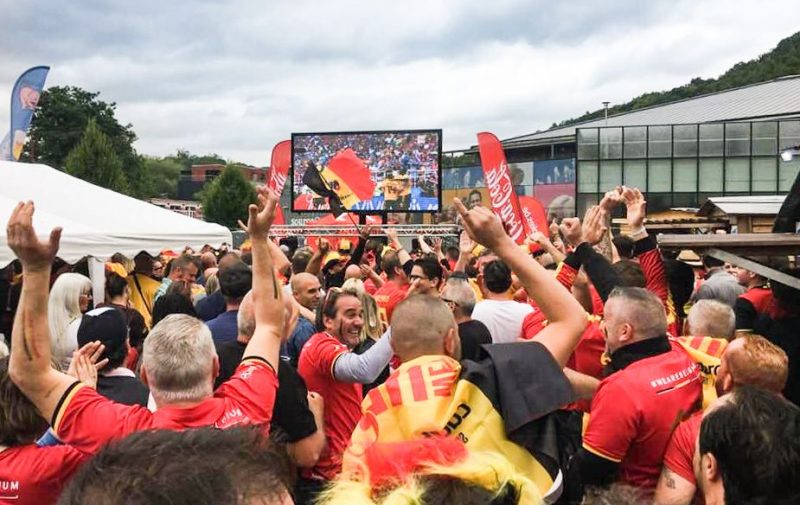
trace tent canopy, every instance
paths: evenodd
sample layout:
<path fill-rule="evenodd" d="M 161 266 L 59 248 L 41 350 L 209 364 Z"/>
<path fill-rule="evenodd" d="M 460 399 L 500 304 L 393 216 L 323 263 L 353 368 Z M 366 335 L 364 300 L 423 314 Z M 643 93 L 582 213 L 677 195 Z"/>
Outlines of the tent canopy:
<path fill-rule="evenodd" d="M 165 249 L 181 250 L 187 246 L 199 248 L 206 244 L 216 247 L 232 241 L 231 233 L 227 228 L 188 217 L 92 184 L 45 165 L 0 161 L 0 223 L 4 228 L 17 202 L 30 199 L 35 203 L 34 226 L 40 237 L 46 238 L 54 227 L 61 226 L 63 230 L 58 256 L 71 264 L 88 255 L 104 259 L 118 252 L 131 258 L 143 250 L 154 255 Z M 0 234 L 0 269 L 15 259 L 7 244 L 5 231 Z"/>

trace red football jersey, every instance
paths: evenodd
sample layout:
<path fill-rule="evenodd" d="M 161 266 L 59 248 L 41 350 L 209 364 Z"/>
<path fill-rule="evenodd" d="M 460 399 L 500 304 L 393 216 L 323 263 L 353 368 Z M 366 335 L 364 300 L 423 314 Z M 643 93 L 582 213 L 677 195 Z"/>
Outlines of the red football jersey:
<path fill-rule="evenodd" d="M 679 344 L 670 340 L 672 351 L 639 360 L 604 379 L 600 384 L 591 404 L 591 415 L 583 440 L 583 448 L 605 459 L 620 463 L 620 480 L 624 483 L 643 488 L 655 489 L 661 470 L 665 451 L 675 426 L 687 416 L 699 409 L 702 403 L 702 379 L 699 368 Z"/>
<path fill-rule="evenodd" d="M 751 303 L 758 314 L 763 314 L 767 313 L 771 305 L 773 298 L 771 289 L 762 286 L 748 289 L 745 293 L 739 296 L 739 298 L 743 298 Z"/>
<path fill-rule="evenodd" d="M 99 395 L 95 390 L 77 382 L 64 393 L 54 415 L 53 429 L 61 440 L 84 452 L 92 454 L 98 452 L 108 441 L 124 437 L 134 432 L 151 429 L 168 429 L 177 430 L 210 426 L 222 429 L 243 425 L 262 424 L 268 431 L 273 409 L 278 382 L 274 369 L 263 359 L 250 357 L 243 360 L 232 377 L 216 390 L 213 396 L 190 408 L 162 407 L 153 413 L 143 407 L 119 404 Z"/>
<path fill-rule="evenodd" d="M 404 299 L 410 285 L 400 286 L 393 281 L 388 281 L 373 294 L 378 307 L 380 319 L 383 323 L 385 328 L 389 326 L 394 308 Z"/>
<path fill-rule="evenodd" d="M 89 457 L 70 446 L 39 447 L 33 444 L 9 448 L 0 453 L 0 504 L 29 505 L 39 505 L 55 503 L 64 487 L 77 469 Z"/>
<path fill-rule="evenodd" d="M 689 418 L 678 425 L 673 434 L 667 447 L 664 457 L 664 465 L 673 472 L 692 484 L 696 485 L 696 480 L 693 467 L 693 459 L 697 442 L 698 442 L 703 414 L 702 410 L 693 414 Z"/>
<path fill-rule="evenodd" d="M 302 471 L 302 475 L 307 478 L 331 480 L 341 471 L 343 454 L 350 440 L 352 433 L 361 417 L 361 403 L 363 399 L 362 384 L 339 382 L 334 378 L 333 369 L 335 362 L 341 355 L 350 352 L 347 346 L 326 332 L 314 334 L 303 348 L 299 357 L 298 372 L 305 381 L 308 390 L 316 392 L 322 396 L 325 402 L 324 419 L 327 444 L 314 468 Z"/>

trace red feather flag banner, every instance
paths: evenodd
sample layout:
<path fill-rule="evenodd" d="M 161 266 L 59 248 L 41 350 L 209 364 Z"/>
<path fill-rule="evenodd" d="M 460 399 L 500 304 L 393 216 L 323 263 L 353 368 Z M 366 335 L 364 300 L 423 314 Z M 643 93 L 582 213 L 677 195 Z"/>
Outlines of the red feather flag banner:
<path fill-rule="evenodd" d="M 273 190 L 280 197 L 285 186 L 291 163 L 291 140 L 285 140 L 275 145 L 272 151 L 270 168 L 266 184 L 268 188 Z M 282 209 L 279 204 L 276 209 L 276 216 L 273 224 L 281 225 L 286 224 Z"/>
<path fill-rule="evenodd" d="M 540 231 L 546 235 L 549 235 L 549 229 L 546 211 L 541 202 L 536 197 L 523 195 L 518 197 L 521 212 L 523 221 L 526 228 L 527 235 L 531 234 L 535 231 Z"/>
<path fill-rule="evenodd" d="M 507 232 L 517 244 L 523 244 L 526 237 L 526 229 L 517 195 L 514 190 L 504 151 L 500 142 L 494 134 L 487 132 L 477 133 L 479 151 L 486 185 L 491 201 L 492 209 L 500 218 L 504 225 Z"/>

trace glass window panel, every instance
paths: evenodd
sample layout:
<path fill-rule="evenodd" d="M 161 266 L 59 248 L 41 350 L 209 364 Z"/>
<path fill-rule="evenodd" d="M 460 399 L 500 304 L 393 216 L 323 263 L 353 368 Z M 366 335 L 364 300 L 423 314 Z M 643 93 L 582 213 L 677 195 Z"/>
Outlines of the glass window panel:
<path fill-rule="evenodd" d="M 725 193 L 738 192 L 750 192 L 750 162 L 749 158 L 727 158 L 725 161 Z"/>
<path fill-rule="evenodd" d="M 678 208 L 697 208 L 699 207 L 696 193 L 673 193 L 673 199 L 672 206 Z"/>
<path fill-rule="evenodd" d="M 653 192 L 668 192 L 672 191 L 671 184 L 671 160 L 648 160 L 648 185 L 647 189 L 648 193 Z"/>
<path fill-rule="evenodd" d="M 578 192 L 587 192 L 596 193 L 597 191 L 598 177 L 598 162 L 585 162 L 579 162 L 577 171 L 578 173 Z"/>
<path fill-rule="evenodd" d="M 779 149 L 784 149 L 793 146 L 800 145 L 800 121 L 781 121 L 779 126 L 780 134 Z"/>
<path fill-rule="evenodd" d="M 648 157 L 653 158 L 668 157 L 672 155 L 672 134 L 670 126 L 650 126 L 648 135 Z"/>
<path fill-rule="evenodd" d="M 643 159 L 642 161 L 624 161 L 624 185 L 630 187 L 634 187 L 646 190 L 647 184 L 646 163 Z"/>
<path fill-rule="evenodd" d="M 697 154 L 697 125 L 693 124 L 691 125 L 676 125 L 673 127 L 674 143 L 674 157 L 695 157 Z"/>
<path fill-rule="evenodd" d="M 673 167 L 673 191 L 678 192 L 696 192 L 698 188 L 697 185 L 697 161 L 694 159 L 675 159 Z"/>
<path fill-rule="evenodd" d="M 672 207 L 672 193 L 649 193 L 646 195 L 647 201 L 647 208 L 648 212 L 658 212 L 667 210 Z"/>
<path fill-rule="evenodd" d="M 599 182 L 599 192 L 603 193 L 612 189 L 622 184 L 622 166 L 620 161 L 605 161 L 600 163 Z"/>
<path fill-rule="evenodd" d="M 750 154 L 750 123 L 728 123 L 725 125 L 726 133 L 725 141 L 726 147 L 726 156 L 746 156 Z"/>
<path fill-rule="evenodd" d="M 647 132 L 646 127 L 626 127 L 624 130 L 624 157 L 628 159 L 633 158 L 643 158 L 646 156 L 647 144 Z"/>
<path fill-rule="evenodd" d="M 712 158 L 708 159 L 699 159 L 699 188 L 700 192 L 722 193 L 723 189 L 723 160 L 720 158 Z"/>
<path fill-rule="evenodd" d="M 773 156 L 764 158 L 752 158 L 752 190 L 756 192 L 760 191 L 775 192 L 777 188 L 777 158 Z"/>
<path fill-rule="evenodd" d="M 724 126 L 721 124 L 701 124 L 699 127 L 699 135 L 700 139 L 699 143 L 700 151 L 700 156 L 722 156 L 723 152 L 723 134 Z"/>
<path fill-rule="evenodd" d="M 597 129 L 578 129 L 577 133 L 578 155 L 578 159 L 597 159 L 598 155 L 598 133 Z"/>
<path fill-rule="evenodd" d="M 781 162 L 779 165 L 779 192 L 788 192 L 791 188 L 800 170 L 800 158 L 796 157 L 790 162 Z"/>
<path fill-rule="evenodd" d="M 622 128 L 602 128 L 599 130 L 600 152 L 600 159 L 620 159 L 622 156 Z"/>
<path fill-rule="evenodd" d="M 771 155 L 773 156 L 777 154 L 777 122 L 754 122 L 752 125 L 752 135 L 753 139 L 752 144 L 753 155 Z"/>
<path fill-rule="evenodd" d="M 582 218 L 585 214 L 586 210 L 590 207 L 599 203 L 599 196 L 595 193 L 585 193 L 577 195 L 577 206 L 576 215 Z"/>

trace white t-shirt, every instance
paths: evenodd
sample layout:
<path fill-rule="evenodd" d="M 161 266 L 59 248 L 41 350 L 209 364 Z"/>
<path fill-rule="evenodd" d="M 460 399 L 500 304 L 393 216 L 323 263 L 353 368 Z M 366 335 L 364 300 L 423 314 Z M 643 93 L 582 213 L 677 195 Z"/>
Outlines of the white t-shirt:
<path fill-rule="evenodd" d="M 493 343 L 505 343 L 517 341 L 521 335 L 523 319 L 534 310 L 529 304 L 517 302 L 512 300 L 484 300 L 476 304 L 472 314 L 472 318 L 481 322 L 487 327 L 492 337 Z"/>

